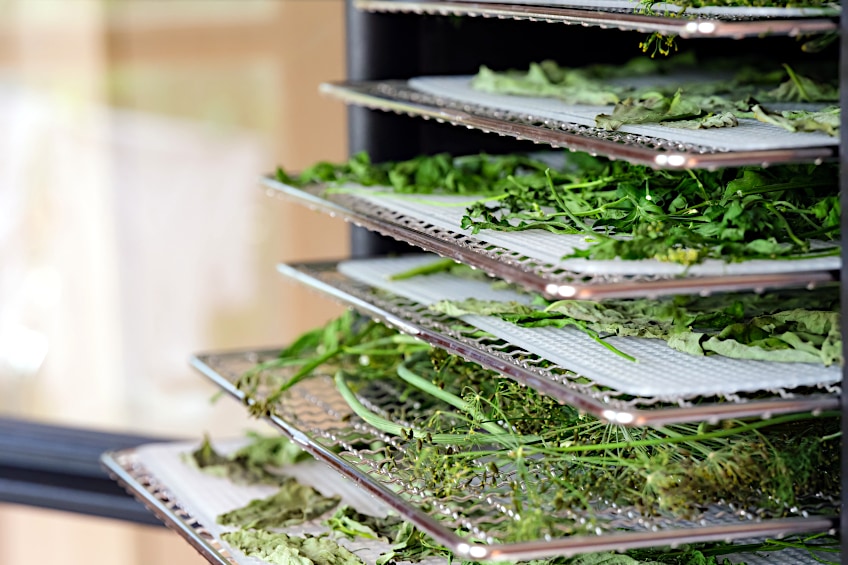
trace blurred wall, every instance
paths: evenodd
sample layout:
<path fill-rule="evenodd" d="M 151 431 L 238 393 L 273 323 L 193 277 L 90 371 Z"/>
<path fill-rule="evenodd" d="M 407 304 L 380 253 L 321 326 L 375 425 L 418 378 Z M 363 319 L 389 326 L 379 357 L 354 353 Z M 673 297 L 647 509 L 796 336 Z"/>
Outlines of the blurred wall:
<path fill-rule="evenodd" d="M 266 196 L 256 180 L 279 163 L 295 171 L 321 159 L 342 160 L 346 154 L 344 107 L 316 95 L 319 82 L 343 78 L 343 0 L 169 0 L 12 0 L 0 5 L 0 154 L 0 415 L 180 437 L 239 434 L 252 424 L 235 402 L 208 403 L 214 389 L 187 366 L 191 352 L 279 345 L 340 311 L 327 300 L 281 280 L 275 273 L 276 262 L 341 257 L 347 255 L 347 228 L 342 222 Z M 85 563 L 200 562 L 191 549 L 170 532 L 6 505 L 0 508 L 0 559 L 14 563 L 40 562 Z"/>

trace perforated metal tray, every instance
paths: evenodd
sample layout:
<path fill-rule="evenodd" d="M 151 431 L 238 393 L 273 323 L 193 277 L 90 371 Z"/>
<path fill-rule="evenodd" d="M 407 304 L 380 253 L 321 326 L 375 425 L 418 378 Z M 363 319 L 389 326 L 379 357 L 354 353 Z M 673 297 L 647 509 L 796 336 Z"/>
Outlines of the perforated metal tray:
<path fill-rule="evenodd" d="M 317 376 L 295 385 L 273 406 L 267 418 L 316 457 L 356 483 L 462 559 L 508 561 L 523 560 L 596 551 L 615 551 L 650 546 L 777 536 L 806 532 L 830 531 L 837 526 L 837 517 L 825 515 L 833 511 L 837 502 L 823 499 L 793 509 L 794 517 L 774 518 L 745 504 L 718 503 L 684 521 L 665 516 L 647 517 L 634 508 L 599 502 L 590 520 L 583 512 L 570 509 L 557 513 L 557 530 L 563 536 L 516 542 L 504 540 L 504 524 L 521 519 L 500 502 L 510 481 L 509 472 L 503 471 L 503 481 L 469 480 L 459 492 L 435 494 L 418 482 L 410 467 L 415 462 L 408 457 L 406 440 L 379 432 L 356 416 L 336 389 L 331 378 Z M 197 355 L 193 365 L 225 391 L 247 405 L 261 399 L 288 375 L 274 371 L 264 374 L 271 382 L 257 389 L 256 395 L 249 399 L 233 384 L 243 372 L 275 356 L 273 351 Z M 410 418 L 427 417 L 415 403 L 386 382 L 375 381 L 356 392 L 361 402 L 385 418 L 394 419 L 399 413 Z"/>
<path fill-rule="evenodd" d="M 656 32 L 684 37 L 758 37 L 766 35 L 791 35 L 824 33 L 836 30 L 839 24 L 835 17 L 822 17 L 821 11 L 805 16 L 796 12 L 787 12 L 786 16 L 771 12 L 766 16 L 750 12 L 743 14 L 690 14 L 686 17 L 668 17 L 635 13 L 635 8 L 626 9 L 619 7 L 592 6 L 592 2 L 571 2 L 566 5 L 554 1 L 544 5 L 540 2 L 504 2 L 400 0 L 355 0 L 355 7 L 364 11 L 479 17 L 541 21 L 552 23 L 575 24 L 644 32 Z"/>
<path fill-rule="evenodd" d="M 216 524 L 216 516 L 246 505 L 252 500 L 264 498 L 276 492 L 278 488 L 272 485 L 250 485 L 234 484 L 225 478 L 206 474 L 185 462 L 184 456 L 197 448 L 199 441 L 148 444 L 127 450 L 105 453 L 100 460 L 111 476 L 131 494 L 142 502 L 153 514 L 192 545 L 207 561 L 220 565 L 265 565 L 267 561 L 245 555 L 222 540 L 222 534 L 237 528 Z M 386 509 L 349 481 L 340 480 L 337 474 L 317 461 L 305 461 L 283 469 L 284 475 L 294 477 L 298 482 L 311 486 L 326 496 L 340 496 L 343 504 L 356 508 L 358 512 L 379 516 L 386 515 Z M 382 554 L 390 550 L 390 544 L 384 541 L 358 538 L 354 540 L 338 539 L 339 543 L 358 555 L 366 564 L 373 565 Z M 320 535 L 330 532 L 320 517 L 300 524 L 289 526 L 284 530 L 291 535 Z M 230 442 L 220 445 L 215 441 L 215 447 L 225 453 L 242 446 L 244 441 Z M 444 565 L 445 559 L 429 558 L 421 565 Z"/>
<path fill-rule="evenodd" d="M 501 108 L 459 101 L 426 93 L 408 86 L 407 81 L 382 81 L 374 82 L 321 84 L 320 91 L 350 104 L 422 118 L 530 141 L 536 143 L 620 159 L 657 168 L 676 169 L 713 168 L 749 165 L 758 166 L 794 162 L 820 162 L 837 156 L 837 142 L 820 147 L 783 147 L 774 149 L 725 151 L 718 148 L 649 136 L 602 130 L 596 128 Z"/>
<path fill-rule="evenodd" d="M 632 395 L 600 384 L 523 348 L 491 335 L 480 335 L 479 329 L 462 321 L 432 312 L 424 304 L 382 291 L 352 279 L 339 272 L 333 263 L 280 265 L 279 270 L 284 275 L 330 296 L 401 331 L 489 368 L 601 419 L 623 425 L 638 426 L 700 421 L 716 422 L 723 419 L 749 417 L 769 417 L 777 414 L 838 409 L 840 388 L 838 384 L 788 389 L 769 387 L 755 393 L 739 393 L 719 395 L 678 395 L 642 396 Z"/>
<path fill-rule="evenodd" d="M 205 520 L 186 510 L 183 503 L 185 495 L 180 486 L 161 476 L 146 466 L 145 462 L 151 455 L 173 457 L 172 453 L 176 450 L 183 452 L 187 450 L 185 442 L 165 444 L 105 453 L 101 458 L 102 463 L 111 477 L 173 531 L 181 536 L 209 562 L 218 565 L 255 565 L 265 562 L 254 558 L 239 559 L 206 528 Z M 749 565 L 814 565 L 818 562 L 807 552 L 795 549 L 787 549 L 765 555 L 741 554 L 728 556 L 732 563 L 743 561 Z M 370 563 L 375 552 L 375 546 L 380 546 L 382 551 L 386 550 L 381 542 L 358 540 L 346 545 Z M 240 496 L 225 492 L 229 487 L 217 484 L 214 492 L 207 491 L 210 498 L 236 500 Z M 424 565 L 443 565 L 446 560 L 428 557 Z M 204 483 L 210 478 L 195 471 L 197 481 Z M 195 490 L 204 488 L 205 484 L 199 484 Z M 148 453 L 142 453 L 141 449 L 145 449 Z"/>
<path fill-rule="evenodd" d="M 596 262 L 589 268 L 588 262 L 578 272 L 566 261 L 551 261 L 548 252 L 542 260 L 540 254 L 528 255 L 526 245 L 510 248 L 486 240 L 484 235 L 471 235 L 460 228 L 449 229 L 448 224 L 408 207 L 399 208 L 389 203 L 385 205 L 354 194 L 324 194 L 324 186 L 297 188 L 279 182 L 269 175 L 261 181 L 271 194 L 290 199 L 322 212 L 339 216 L 355 224 L 483 270 L 492 275 L 553 298 L 596 299 L 755 290 L 759 292 L 767 289 L 809 287 L 836 281 L 836 272 L 828 269 L 838 266 L 839 257 L 815 261 L 758 261 L 757 265 L 740 263 L 728 266 L 729 272 L 717 272 L 720 266 L 700 276 L 670 274 L 669 265 L 654 262 L 649 266 L 638 264 L 641 274 L 632 274 L 636 270 L 622 271 L 622 261 Z M 665 275 L 650 271 L 654 267 L 663 268 Z M 543 236 L 549 240 L 556 235 L 544 232 Z M 544 250 L 540 244 L 535 251 Z M 793 269 L 789 273 L 780 269 Z"/>
<path fill-rule="evenodd" d="M 212 534 L 188 512 L 184 509 L 177 498 L 172 494 L 167 485 L 163 484 L 142 465 L 135 448 L 122 451 L 105 453 L 101 457 L 101 462 L 111 477 L 170 529 L 182 537 L 204 558 L 210 563 L 217 565 L 238 565 L 238 562 Z"/>

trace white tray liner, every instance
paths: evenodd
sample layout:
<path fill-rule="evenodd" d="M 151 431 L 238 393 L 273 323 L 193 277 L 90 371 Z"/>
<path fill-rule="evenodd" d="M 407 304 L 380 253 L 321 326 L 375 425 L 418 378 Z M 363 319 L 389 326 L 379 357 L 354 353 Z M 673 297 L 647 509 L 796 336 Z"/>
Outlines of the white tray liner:
<path fill-rule="evenodd" d="M 461 318 L 466 322 L 600 384 L 628 394 L 669 399 L 702 395 L 706 396 L 834 383 L 841 381 L 841 369 L 837 366 L 826 367 L 814 364 L 784 363 L 732 359 L 718 356 L 698 357 L 671 349 L 661 340 L 620 337 L 610 337 L 606 341 L 620 350 L 636 358 L 638 362 L 632 362 L 606 349 L 578 330 L 570 328 L 522 328 L 491 316 L 468 315 Z M 426 305 L 445 299 L 458 300 L 469 298 L 528 302 L 527 296 L 506 290 L 493 290 L 489 282 L 466 279 L 443 273 L 397 281 L 390 281 L 388 276 L 434 261 L 433 255 L 398 257 L 347 261 L 339 264 L 339 271 L 348 277 Z"/>
<path fill-rule="evenodd" d="M 825 8 L 806 8 L 734 7 L 711 6 L 698 8 L 689 8 L 684 12 L 690 15 L 744 17 L 758 17 L 762 18 L 775 17 L 788 18 L 792 17 L 833 16 L 840 12 L 839 4 L 835 4 L 831 7 Z M 513 0 L 507 3 L 527 5 L 578 8 L 607 9 L 632 9 L 636 11 L 643 9 L 638 0 Z M 662 15 L 666 12 L 678 12 L 683 9 L 677 5 L 657 2 L 652 9 L 653 14 Z M 506 0 L 475 0 L 477 2 L 503 4 Z"/>
<path fill-rule="evenodd" d="M 233 528 L 218 527 L 214 518 L 221 513 L 243 506 L 253 499 L 269 496 L 275 491 L 274 487 L 235 485 L 228 480 L 207 475 L 185 464 L 182 459 L 183 455 L 196 449 L 198 442 L 148 444 L 135 449 L 140 462 L 202 526 L 208 530 L 242 565 L 267 565 L 266 561 L 257 558 L 247 557 L 221 540 L 220 534 Z M 315 462 L 303 462 L 287 469 L 292 476 L 297 476 L 299 481 L 313 486 L 326 494 L 337 493 L 343 497 L 343 502 L 355 507 L 360 511 L 379 515 L 385 513 L 385 509 L 323 464 Z M 760 556 L 752 554 L 732 555 L 728 557 L 734 564 L 742 560 L 749 565 L 795 565 L 812 562 L 807 553 L 793 548 Z M 335 538 L 343 545 L 352 550 L 368 564 L 373 565 L 379 555 L 389 549 L 389 544 L 377 541 L 357 539 L 354 543 L 342 538 Z M 327 530 L 318 525 L 285 529 L 287 533 L 319 533 Z M 419 565 L 445 565 L 447 560 L 432 557 L 421 561 Z M 229 442 L 231 446 L 240 445 L 244 442 Z"/>
<path fill-rule="evenodd" d="M 425 221 L 440 229 L 464 234 L 486 243 L 500 247 L 572 272 L 588 275 L 680 275 L 703 276 L 746 275 L 838 270 L 842 260 L 837 256 L 806 259 L 784 260 L 754 260 L 732 263 L 712 259 L 688 268 L 681 264 L 651 260 L 592 260 L 580 258 L 561 259 L 576 249 L 585 249 L 589 246 L 584 235 L 555 234 L 541 229 L 535 229 L 518 232 L 503 232 L 486 228 L 472 235 L 472 229 L 461 229 L 461 220 L 468 205 L 475 200 L 471 195 L 410 195 L 391 193 L 384 187 L 364 187 L 349 184 L 342 187 L 356 191 L 356 195 L 364 201 Z M 437 204 L 454 204 L 454 206 L 441 206 Z"/>
<path fill-rule="evenodd" d="M 225 478 L 215 477 L 201 472 L 184 462 L 183 455 L 196 449 L 200 442 L 186 443 L 151 444 L 139 447 L 137 451 L 140 461 L 169 490 L 185 509 L 242 563 L 246 565 L 264 565 L 265 561 L 257 558 L 247 557 L 221 540 L 220 536 L 225 532 L 238 530 L 237 528 L 222 526 L 216 523 L 216 517 L 225 512 L 244 506 L 254 499 L 268 497 L 278 490 L 275 486 L 261 485 L 246 486 L 234 484 Z M 361 512 L 377 515 L 386 515 L 386 508 L 325 465 L 316 461 L 308 461 L 286 468 L 286 474 L 293 476 L 301 483 L 310 485 L 326 496 L 338 495 L 342 497 L 342 503 L 355 507 Z M 366 563 L 374 564 L 381 553 L 388 551 L 391 545 L 378 541 L 357 539 L 355 543 L 343 538 L 335 538 L 340 544 L 357 553 Z M 318 534 L 328 531 L 319 519 L 299 526 L 287 527 L 284 532 L 297 535 L 305 533 Z M 245 442 L 222 444 L 234 449 Z M 433 562 L 443 563 L 442 559 Z"/>
<path fill-rule="evenodd" d="M 747 151 L 836 146 L 839 142 L 839 136 L 832 137 L 822 132 L 804 133 L 790 132 L 779 127 L 763 123 L 753 119 L 739 119 L 738 127 L 691 130 L 654 125 L 624 125 L 618 132 L 642 135 L 684 143 L 696 144 L 723 151 Z M 540 118 L 566 122 L 595 128 L 595 115 L 603 113 L 610 114 L 615 106 L 576 105 L 549 98 L 493 94 L 472 89 L 470 85 L 471 76 L 433 76 L 409 79 L 408 84 L 414 89 L 433 95 L 472 104 L 529 115 Z"/>

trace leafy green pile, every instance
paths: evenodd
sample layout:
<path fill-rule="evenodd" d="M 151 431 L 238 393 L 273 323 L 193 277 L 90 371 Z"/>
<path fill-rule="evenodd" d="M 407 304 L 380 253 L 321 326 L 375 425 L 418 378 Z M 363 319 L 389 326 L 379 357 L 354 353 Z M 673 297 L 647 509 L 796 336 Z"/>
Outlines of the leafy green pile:
<path fill-rule="evenodd" d="M 763 115 L 775 113 L 764 109 L 763 103 L 839 103 L 839 92 L 834 78 L 816 80 L 798 73 L 786 64 L 780 69 L 764 71 L 744 65 L 732 79 L 703 82 L 660 84 L 638 88 L 625 80 L 699 68 L 694 59 L 681 57 L 671 61 L 661 62 L 639 59 L 617 68 L 607 65 L 595 65 L 583 68 L 565 68 L 550 60 L 531 64 L 528 71 L 495 72 L 484 66 L 472 79 L 471 86 L 483 92 L 559 99 L 568 104 L 605 105 L 616 104 L 611 114 L 600 113 L 596 117 L 597 128 L 615 130 L 626 124 L 654 123 L 691 129 L 698 129 L 737 126 L 737 118 L 755 118 L 791 131 L 822 131 L 833 136 L 838 134 L 839 107 L 829 110 L 827 125 L 816 119 L 806 119 L 803 126 L 780 120 L 763 120 Z"/>
<path fill-rule="evenodd" d="M 364 565 L 363 560 L 328 537 L 306 534 L 302 537 L 260 530 L 244 529 L 222 534 L 222 539 L 250 557 L 255 557 L 276 565 Z"/>
<path fill-rule="evenodd" d="M 360 538 L 374 540 L 390 541 L 396 537 L 397 533 L 403 522 L 398 516 L 391 514 L 384 517 L 378 517 L 361 513 L 347 505 L 343 505 L 328 519 L 323 523 L 337 534 L 352 539 Z"/>
<path fill-rule="evenodd" d="M 600 421 L 445 352 L 405 338 L 385 326 L 347 316 L 331 324 L 332 331 L 311 332 L 308 346 L 300 349 L 297 361 L 288 354 L 264 364 L 238 383 L 239 388 L 267 411 L 275 410 L 256 386 L 276 388 L 275 398 L 292 385 L 291 374 L 300 380 L 316 372 L 334 374 L 337 388 L 356 416 L 393 438 L 392 445 L 375 446 L 370 435 L 357 440 L 376 457 L 385 456 L 379 463 L 382 470 L 435 496 L 447 498 L 459 511 L 473 511 L 464 506 L 488 499 L 502 500 L 505 508 L 521 518 L 496 522 L 504 540 L 517 541 L 582 533 L 603 525 L 598 506 L 634 507 L 645 514 L 678 518 L 697 516 L 703 507 L 722 499 L 778 516 L 818 493 L 837 494 L 839 487 L 839 420 L 833 415 L 794 414 L 768 420 L 689 424 L 631 430 Z M 364 402 L 372 385 L 379 382 L 381 394 L 391 386 L 402 405 L 389 412 L 375 412 Z M 573 511 L 588 518 L 586 522 L 574 520 Z M 270 370 L 284 368 L 285 375 Z"/>
<path fill-rule="evenodd" d="M 444 154 L 418 157 L 404 162 L 372 164 L 366 154 L 358 154 L 345 164 L 319 163 L 295 179 L 278 169 L 278 180 L 295 185 L 327 183 L 327 192 L 356 190 L 331 186 L 344 183 L 386 187 L 403 194 L 457 194 L 473 196 L 460 227 L 476 233 L 482 229 L 509 231 L 541 229 L 564 234 L 582 234 L 590 244 L 586 250 L 575 250 L 566 256 L 594 259 L 655 259 L 689 265 L 711 258 L 733 261 L 839 255 L 838 246 L 814 247 L 813 240 L 838 241 L 840 234 L 839 168 L 837 164 L 728 168 L 716 171 L 659 171 L 643 166 L 573 154 L 564 165 L 549 170 L 547 162 L 516 155 L 497 156 L 481 155 L 453 158 Z"/>
<path fill-rule="evenodd" d="M 282 483 L 278 492 L 263 499 L 255 499 L 245 506 L 220 515 L 217 520 L 220 525 L 237 526 L 243 529 L 271 529 L 300 524 L 317 517 L 336 507 L 340 501 L 340 497 L 325 497 L 311 487 L 303 485 L 293 478 L 288 477 Z"/>
<path fill-rule="evenodd" d="M 265 437 L 254 433 L 249 433 L 250 442 L 242 448 L 225 457 L 216 451 L 207 436 L 196 450 L 187 455 L 187 460 L 193 465 L 207 474 L 227 478 L 237 484 L 281 484 L 287 479 L 278 472 L 279 468 L 312 458 L 309 454 L 303 451 L 287 438 L 281 435 Z"/>
<path fill-rule="evenodd" d="M 540 296 L 535 297 L 533 306 L 511 301 L 485 301 L 474 299 L 459 301 L 441 301 L 430 308 L 454 317 L 470 314 L 494 316 L 522 327 L 575 327 L 621 355 L 625 355 L 601 340 L 609 335 L 665 340 L 672 349 L 699 356 L 714 354 L 733 358 L 780 362 L 816 363 L 828 366 L 842 363 L 842 338 L 839 320 L 839 288 L 829 287 L 816 292 L 802 291 L 785 291 L 764 295 L 748 294 L 708 296 L 679 296 L 656 299 L 624 299 L 599 302 L 575 300 L 548 301 Z"/>

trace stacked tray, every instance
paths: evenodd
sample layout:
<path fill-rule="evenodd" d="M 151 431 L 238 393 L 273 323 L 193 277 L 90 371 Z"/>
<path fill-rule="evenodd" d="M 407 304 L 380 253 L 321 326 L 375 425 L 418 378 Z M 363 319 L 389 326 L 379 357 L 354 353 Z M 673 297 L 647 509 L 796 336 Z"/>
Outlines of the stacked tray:
<path fill-rule="evenodd" d="M 805 134 L 782 132 L 775 126 L 763 127 L 750 120 L 733 129 L 745 129 L 749 135 L 740 143 L 731 132 L 704 130 L 695 136 L 683 133 L 681 129 L 664 126 L 625 126 L 616 132 L 599 129 L 583 115 L 587 108 L 574 107 L 563 113 L 556 101 L 526 97 L 489 94 L 472 91 L 467 85 L 471 77 L 423 77 L 409 81 L 390 81 L 322 84 L 321 91 L 349 104 L 428 119 L 556 147 L 608 157 L 659 168 L 676 169 L 714 168 L 749 165 L 761 166 L 797 162 L 819 162 L 837 157 L 839 141 L 824 134 Z M 595 110 L 608 111 L 612 107 L 594 107 Z"/>
<path fill-rule="evenodd" d="M 685 520 L 661 514 L 648 515 L 634 507 L 601 500 L 591 501 L 590 509 L 544 509 L 555 513 L 558 534 L 525 535 L 521 541 L 509 541 L 510 527 L 524 519 L 501 502 L 509 497 L 522 496 L 523 490 L 513 490 L 515 470 L 501 469 L 495 480 L 471 476 L 462 487 L 435 492 L 420 483 L 414 470 L 415 460 L 407 451 L 416 440 L 385 434 L 359 418 L 335 386 L 332 378 L 317 376 L 294 385 L 268 409 L 267 419 L 317 458 L 352 481 L 462 559 L 475 560 L 516 561 L 597 551 L 617 551 L 641 547 L 774 536 L 833 530 L 839 521 L 832 513 L 834 501 L 824 496 L 801 501 L 781 518 L 742 500 L 719 501 L 698 511 Z M 248 396 L 234 384 L 245 371 L 276 356 L 272 351 L 198 355 L 194 366 L 233 397 L 250 405 L 267 399 L 267 395 L 293 373 L 284 369 L 271 369 L 262 374 L 255 392 Z M 398 424 L 407 426 L 406 419 L 427 419 L 436 407 L 422 407 L 387 381 L 375 380 L 359 388 L 356 394 L 359 402 Z M 520 479 L 525 486 L 546 480 L 543 468 L 530 465 Z M 524 500 L 524 508 L 533 508 L 529 500 Z"/>
<path fill-rule="evenodd" d="M 812 9 L 768 8 L 690 8 L 682 14 L 676 5 L 658 3 L 650 10 L 646 10 L 633 0 L 526 0 L 515 2 L 498 0 L 455 1 L 439 0 L 355 0 L 355 7 L 366 11 L 520 19 L 649 32 L 657 32 L 684 37 L 761 37 L 765 35 L 791 35 L 825 33 L 838 29 L 839 6 Z"/>
<path fill-rule="evenodd" d="M 151 444 L 128 450 L 104 454 L 101 460 L 111 476 L 169 527 L 184 538 L 209 562 L 218 565 L 260 565 L 265 562 L 256 558 L 246 557 L 221 539 L 221 533 L 227 529 L 217 525 L 215 518 L 218 514 L 243 506 L 253 499 L 267 496 L 273 492 L 273 487 L 235 485 L 222 478 L 209 476 L 184 463 L 184 455 L 196 448 L 196 444 L 181 443 Z M 363 495 L 361 491 L 346 481 L 339 482 L 333 472 L 316 463 L 302 463 L 284 470 L 327 494 L 339 493 L 345 502 L 363 512 L 381 516 L 388 508 Z M 801 550 L 790 548 L 765 555 L 749 554 L 729 555 L 732 563 L 743 561 L 749 565 L 812 565 L 818 562 L 813 554 Z M 379 541 L 361 540 L 352 541 L 342 540 L 343 544 L 370 565 L 374 563 L 377 556 L 388 549 L 388 544 Z M 291 534 L 306 532 L 317 534 L 327 530 L 316 520 L 286 531 Z M 427 558 L 424 565 L 441 565 L 447 561 L 436 558 Z"/>
<path fill-rule="evenodd" d="M 639 338 L 611 338 L 624 350 L 638 356 L 636 364 L 619 358 L 579 332 L 550 328 L 521 329 L 490 317 L 470 316 L 461 321 L 428 310 L 428 305 L 451 292 L 454 297 L 508 297 L 478 281 L 454 281 L 448 275 L 428 276 L 425 280 L 389 281 L 387 275 L 433 260 L 423 256 L 397 259 L 378 259 L 322 264 L 280 265 L 281 273 L 403 331 L 505 375 L 604 420 L 623 425 L 638 426 L 747 417 L 768 417 L 783 413 L 831 410 L 839 408 L 840 368 L 696 357 L 670 350 L 665 344 Z"/>
<path fill-rule="evenodd" d="M 490 274 L 551 297 L 587 299 L 754 290 L 760 292 L 770 288 L 812 287 L 835 281 L 841 264 L 840 257 L 786 260 L 758 260 L 732 263 L 710 260 L 703 264 L 686 267 L 678 264 L 650 260 L 636 261 L 595 261 L 584 259 L 560 259 L 564 255 L 585 244 L 582 236 L 555 234 L 542 230 L 519 232 L 502 232 L 483 230 L 476 234 L 459 226 L 465 208 L 455 204 L 468 201 L 469 197 L 427 195 L 427 202 L 414 195 L 393 194 L 376 187 L 367 188 L 358 186 L 334 187 L 331 192 L 323 184 L 297 188 L 280 182 L 269 176 L 261 181 L 271 192 L 326 213 L 340 216 L 356 224 L 481 269 Z"/>

